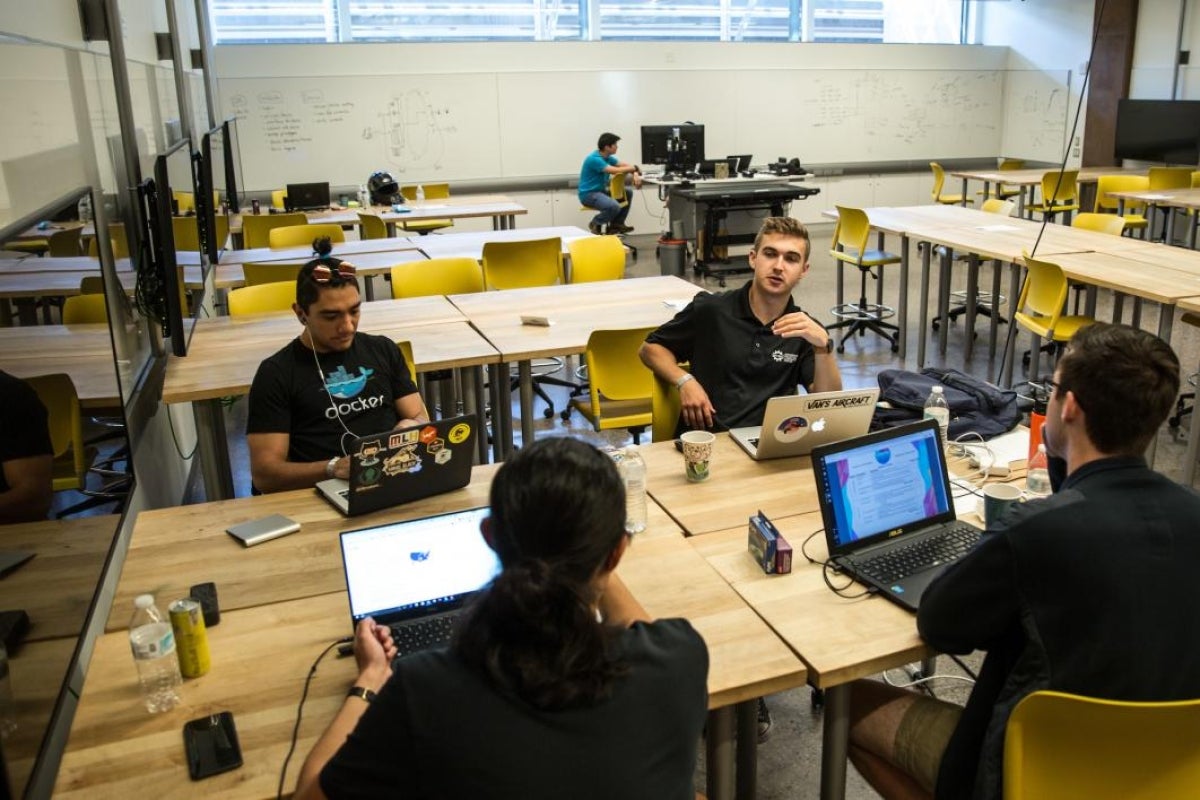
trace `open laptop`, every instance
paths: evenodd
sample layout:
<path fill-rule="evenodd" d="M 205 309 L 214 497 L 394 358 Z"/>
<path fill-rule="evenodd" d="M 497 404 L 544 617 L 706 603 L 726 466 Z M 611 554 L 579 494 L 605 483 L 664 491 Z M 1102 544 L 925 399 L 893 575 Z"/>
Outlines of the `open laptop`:
<path fill-rule="evenodd" d="M 328 182 L 319 182 L 317 183 L 290 183 L 286 185 L 286 207 L 290 211 L 327 210 L 330 205 L 330 186 Z"/>
<path fill-rule="evenodd" d="M 748 154 L 742 154 L 734 156 L 726 156 L 730 159 L 736 158 L 737 160 L 736 170 L 739 172 L 744 172 L 750 169 L 752 159 L 752 155 Z"/>
<path fill-rule="evenodd" d="M 877 388 L 783 396 L 768 399 L 762 425 L 737 428 L 728 431 L 733 440 L 755 460 L 808 455 L 817 445 L 862 435 L 868 431 L 879 393 Z"/>
<path fill-rule="evenodd" d="M 978 527 L 956 519 L 941 435 L 935 420 L 922 421 L 815 448 L 811 454 L 830 561 L 859 581 L 873 587 L 890 600 L 915 612 L 926 588 L 945 566 L 961 558 L 975 546 L 982 532 Z"/>
<path fill-rule="evenodd" d="M 340 541 L 353 626 L 367 616 L 390 627 L 400 655 L 449 642 L 458 615 L 469 600 L 486 587 L 500 570 L 500 562 L 481 534 L 480 522 L 489 512 L 485 507 L 343 532 Z"/>
<path fill-rule="evenodd" d="M 472 414 L 441 419 L 411 428 L 386 431 L 353 439 L 347 450 L 350 460 L 349 480 L 330 479 L 316 483 L 316 489 L 346 516 L 354 516 L 460 488 L 469 483 L 478 425 L 476 416 Z"/>

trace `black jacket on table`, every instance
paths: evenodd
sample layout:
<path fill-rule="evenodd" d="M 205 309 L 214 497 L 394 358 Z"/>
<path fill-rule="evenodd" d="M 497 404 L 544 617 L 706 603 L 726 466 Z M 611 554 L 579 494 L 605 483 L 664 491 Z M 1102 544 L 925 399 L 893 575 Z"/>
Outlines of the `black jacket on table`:
<path fill-rule="evenodd" d="M 1200 495 L 1148 469 L 1141 458 L 1119 457 L 1092 462 L 1075 471 L 1052 497 L 1023 504 L 982 538 L 976 550 L 938 578 L 923 597 L 917 621 L 922 638 L 939 651 L 962 654 L 978 649 L 987 651 L 981 672 L 941 764 L 936 794 L 940 798 L 1000 798 L 1005 727 L 1014 705 L 1031 692 L 1048 689 L 1118 700 L 1147 701 L 1200 698 Z"/>

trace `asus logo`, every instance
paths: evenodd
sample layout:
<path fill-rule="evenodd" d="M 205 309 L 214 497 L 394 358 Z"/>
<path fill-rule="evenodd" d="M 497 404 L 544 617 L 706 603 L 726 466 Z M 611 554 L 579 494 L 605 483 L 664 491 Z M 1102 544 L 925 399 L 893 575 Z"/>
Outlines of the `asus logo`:
<path fill-rule="evenodd" d="M 902 528 L 897 528 L 899 529 L 894 529 L 886 533 L 886 537 L 891 538 L 899 535 L 904 532 Z"/>

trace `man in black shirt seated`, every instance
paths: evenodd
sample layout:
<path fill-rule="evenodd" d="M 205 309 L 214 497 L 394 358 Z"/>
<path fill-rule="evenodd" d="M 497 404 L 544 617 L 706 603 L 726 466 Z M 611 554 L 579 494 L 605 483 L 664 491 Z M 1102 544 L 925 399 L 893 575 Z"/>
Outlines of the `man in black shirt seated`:
<path fill-rule="evenodd" d="M 0 416 L 0 524 L 6 524 L 44 520 L 51 505 L 53 449 L 48 426 L 47 412 L 36 393 L 26 382 L 0 370 L 0 397 L 4 397 L 3 412 Z"/>
<path fill-rule="evenodd" d="M 429 421 L 428 413 L 397 343 L 389 338 L 357 332 L 362 304 L 353 266 L 331 256 L 328 238 L 315 243 L 319 256 L 301 268 L 297 278 L 295 312 L 304 329 L 299 337 L 260 364 L 250 389 L 247 433 L 253 485 L 262 493 L 310 487 L 327 478 L 349 478 L 348 449 L 353 438 Z"/>
<path fill-rule="evenodd" d="M 1027 694 L 1046 689 L 1121 701 L 1164 701 L 1200 698 L 1200 583 L 1200 495 L 1149 469 L 1142 455 L 1170 412 L 1179 387 L 1179 361 L 1168 345 L 1149 333 L 1124 326 L 1095 323 L 1074 335 L 1054 374 L 1043 434 L 1048 453 L 1066 461 L 1066 479 L 1051 497 L 1022 503 L 988 530 L 975 550 L 940 576 L 924 594 L 916 622 L 923 639 L 939 651 L 962 654 L 986 649 L 982 669 L 965 708 L 875 681 L 861 680 L 852 685 L 850 751 L 852 763 L 886 797 L 1001 798 L 1004 733 L 1011 711 Z"/>

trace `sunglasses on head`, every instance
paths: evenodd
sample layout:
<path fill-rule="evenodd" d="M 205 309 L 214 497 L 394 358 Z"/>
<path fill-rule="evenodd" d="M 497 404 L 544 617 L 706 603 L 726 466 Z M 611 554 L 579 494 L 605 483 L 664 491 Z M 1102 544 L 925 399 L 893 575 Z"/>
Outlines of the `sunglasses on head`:
<path fill-rule="evenodd" d="M 342 279 L 353 279 L 356 275 L 356 268 L 351 264 L 342 262 L 333 267 L 324 264 L 320 264 L 314 267 L 310 273 L 314 282 L 324 284 L 329 282 L 335 273 Z"/>

